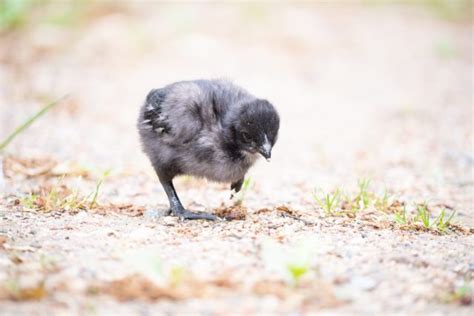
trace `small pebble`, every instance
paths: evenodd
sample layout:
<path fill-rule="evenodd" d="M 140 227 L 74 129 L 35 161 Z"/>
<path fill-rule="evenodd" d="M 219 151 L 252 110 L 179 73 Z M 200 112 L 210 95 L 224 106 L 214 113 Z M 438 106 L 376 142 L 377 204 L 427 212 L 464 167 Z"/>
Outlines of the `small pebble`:
<path fill-rule="evenodd" d="M 165 216 L 165 210 L 149 209 L 145 211 L 143 215 L 146 218 L 157 218 Z"/>
<path fill-rule="evenodd" d="M 169 226 L 175 226 L 177 222 L 179 219 L 176 217 L 166 216 L 165 218 L 164 216 L 162 220 L 164 225 Z"/>
<path fill-rule="evenodd" d="M 369 291 L 373 290 L 377 285 L 377 282 L 373 279 L 368 277 L 360 276 L 355 276 L 351 278 L 350 283 L 351 286 L 358 288 L 362 290 Z"/>

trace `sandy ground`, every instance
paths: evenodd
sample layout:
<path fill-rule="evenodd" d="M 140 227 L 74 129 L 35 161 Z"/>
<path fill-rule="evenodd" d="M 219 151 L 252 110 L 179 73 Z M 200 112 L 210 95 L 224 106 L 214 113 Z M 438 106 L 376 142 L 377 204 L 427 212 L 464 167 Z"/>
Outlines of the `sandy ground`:
<path fill-rule="evenodd" d="M 474 270 L 473 149 L 472 22 L 446 21 L 420 7 L 331 5 L 164 5 L 140 3 L 93 10 L 73 27 L 59 27 L 45 23 L 28 27 L 22 32 L 2 35 L 0 50 L 0 135 L 5 135 L 47 101 L 68 94 L 68 98 L 9 145 L 5 160 L 5 181 L 0 206 L 0 315 L 87 314 L 115 315 L 199 312 L 209 314 L 269 314 L 296 313 L 472 315 L 472 276 Z M 245 220 L 213 222 L 180 222 L 175 218 L 160 215 L 167 207 L 167 199 L 139 146 L 135 123 L 138 109 L 149 89 L 181 79 L 227 77 L 276 105 L 283 121 L 271 164 L 261 161 L 251 171 L 252 184 L 242 203 L 249 209 Z M 387 189 L 391 201 L 405 201 L 411 213 L 415 203 L 427 202 L 435 217 L 443 206 L 457 211 L 452 222 L 462 227 L 447 234 L 400 227 L 392 215 L 369 208 L 352 216 L 327 216 L 311 195 L 315 188 L 328 193 L 338 187 L 356 193 L 358 179 L 371 178 L 370 190 L 379 196 Z M 98 201 L 104 208 L 42 211 L 25 207 L 25 196 L 49 184 L 78 190 L 83 197 L 92 192 L 102 173 L 110 168 L 111 173 L 102 186 Z M 183 177 L 175 184 L 182 200 L 190 209 L 213 211 L 221 205 L 230 206 L 228 185 Z M 55 161 L 43 175 L 14 163 L 21 158 Z M 309 268 L 298 283 L 289 276 L 289 266 L 302 263 Z M 467 289 L 471 294 L 460 295 L 460 289 Z"/>

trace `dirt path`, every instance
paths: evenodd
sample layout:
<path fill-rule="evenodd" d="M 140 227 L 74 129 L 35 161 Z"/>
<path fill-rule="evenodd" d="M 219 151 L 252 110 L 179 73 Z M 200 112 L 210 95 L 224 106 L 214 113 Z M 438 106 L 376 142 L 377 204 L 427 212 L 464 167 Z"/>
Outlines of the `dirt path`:
<path fill-rule="evenodd" d="M 473 232 L 473 176 L 472 23 L 444 21 L 421 7 L 328 5 L 304 6 L 220 5 L 212 8 L 204 5 L 162 6 L 145 3 L 91 10 L 76 27 L 57 27 L 46 24 L 3 36 L 0 51 L 0 135 L 5 135 L 46 101 L 68 93 L 69 98 L 12 143 L 5 158 L 5 192 L 0 202 L 0 314 L 142 314 L 195 312 L 223 314 L 267 314 L 299 312 L 434 314 L 472 314 Z M 168 201 L 139 147 L 135 123 L 138 108 L 148 90 L 176 80 L 226 76 L 259 96 L 267 97 L 276 105 L 282 118 L 281 134 L 270 164 L 262 160 L 251 172 L 252 183 L 243 200 L 248 212 L 244 220 L 216 222 L 183 222 L 161 215 Z M 176 185 L 184 203 L 196 211 L 230 206 L 228 186 L 184 177 Z M 370 179 L 367 206 L 356 212 L 339 203 L 341 216 L 328 216 L 312 195 L 313 190 L 330 193 L 339 188 L 357 198 L 359 179 Z M 419 221 L 415 222 L 416 205 L 426 202 L 434 219 L 442 209 L 457 212 L 447 233 L 423 228 Z M 81 197 L 93 192 L 105 169 L 112 172 L 102 185 L 97 206 L 57 206 L 50 192 L 64 198 L 76 189 Z M 394 220 L 403 208 L 397 202 L 406 203 L 409 220 L 404 224 Z M 45 199 L 33 201 L 28 193 L 36 192 Z"/>

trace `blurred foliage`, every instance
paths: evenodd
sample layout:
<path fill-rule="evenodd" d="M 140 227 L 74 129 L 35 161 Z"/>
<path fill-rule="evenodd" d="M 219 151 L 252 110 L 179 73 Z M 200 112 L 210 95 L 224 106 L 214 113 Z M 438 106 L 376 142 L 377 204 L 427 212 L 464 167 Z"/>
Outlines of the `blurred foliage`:
<path fill-rule="evenodd" d="M 28 24 L 45 23 L 61 26 L 73 25 L 81 21 L 88 12 L 96 10 L 99 11 L 104 10 L 124 9 L 127 5 L 127 1 L 117 2 L 85 0 L 0 0 L 0 32 L 18 29 Z M 420 6 L 433 12 L 437 15 L 443 18 L 456 21 L 463 20 L 472 19 L 473 0 L 468 0 L 361 0 L 360 4 L 379 5 L 407 5 Z M 256 2 L 250 2 L 240 6 L 242 17 L 248 23 L 259 21 L 266 18 L 267 9 L 275 6 L 270 3 L 263 4 Z M 172 14 L 165 17 L 171 21 L 179 29 L 188 29 L 192 23 L 190 23 L 194 16 L 188 6 L 181 6 L 179 10 Z M 341 0 L 334 3 L 345 3 Z M 146 10 L 148 6 L 144 5 L 143 8 Z M 134 1 L 129 1 L 130 5 Z"/>
<path fill-rule="evenodd" d="M 31 13 L 37 1 L 29 0 L 0 0 L 0 30 L 16 28 L 22 26 L 26 21 L 28 17 Z"/>
<path fill-rule="evenodd" d="M 86 8 L 91 7 L 94 1 L 90 0 L 62 1 L 48 0 L 0 0 L 0 31 L 8 31 L 18 29 L 28 24 L 47 23 L 62 26 L 75 24 L 83 17 Z"/>
<path fill-rule="evenodd" d="M 472 18 L 472 4 L 473 4 L 472 0 L 429 0 L 421 2 L 424 3 L 428 6 L 438 14 L 443 17 L 452 20 L 459 20 L 463 19 Z"/>
<path fill-rule="evenodd" d="M 438 16 L 442 18 L 455 21 L 468 20 L 472 19 L 473 0 L 404 0 L 406 1 L 398 0 L 363 0 L 363 4 L 364 3 L 371 5 L 416 5 L 427 9 L 434 13 Z"/>

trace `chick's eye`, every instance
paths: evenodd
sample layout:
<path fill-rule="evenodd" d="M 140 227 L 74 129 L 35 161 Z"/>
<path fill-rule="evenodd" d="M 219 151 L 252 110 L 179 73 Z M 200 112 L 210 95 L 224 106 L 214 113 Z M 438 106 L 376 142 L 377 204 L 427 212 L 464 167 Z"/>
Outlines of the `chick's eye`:
<path fill-rule="evenodd" d="M 244 141 L 246 142 L 250 142 L 251 140 L 250 135 L 246 132 L 242 132 L 241 134 Z"/>

